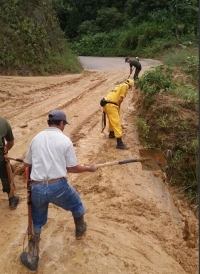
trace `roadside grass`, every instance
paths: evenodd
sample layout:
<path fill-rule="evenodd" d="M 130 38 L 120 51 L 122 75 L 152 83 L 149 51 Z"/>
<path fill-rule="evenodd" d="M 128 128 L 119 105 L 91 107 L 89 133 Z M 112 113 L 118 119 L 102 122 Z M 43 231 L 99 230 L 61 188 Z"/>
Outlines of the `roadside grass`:
<path fill-rule="evenodd" d="M 160 55 L 159 53 L 158 58 L 163 61 L 164 61 L 165 64 L 169 66 L 176 67 L 181 68 L 179 69 L 186 73 L 185 77 L 186 77 L 188 82 L 192 82 L 192 84 L 196 86 L 198 85 L 199 73 L 199 62 L 198 47 L 192 46 L 191 47 L 189 43 L 189 46 L 182 45 L 181 44 L 179 48 L 175 48 L 168 50 L 166 50 L 164 54 Z"/>
<path fill-rule="evenodd" d="M 199 145 L 198 141 L 199 137 L 198 130 L 198 111 L 199 95 L 198 93 L 196 75 L 198 71 L 197 50 L 190 48 L 191 52 L 184 49 L 179 52 L 175 50 L 173 54 L 168 52 L 161 57 L 167 64 L 145 72 L 139 80 L 136 87 L 141 94 L 139 101 L 137 103 L 138 113 L 136 121 L 140 142 L 147 147 L 155 147 L 159 148 L 163 151 L 167 152 L 168 162 L 166 170 L 168 181 L 171 185 L 175 185 L 181 187 L 182 191 L 186 194 L 190 202 L 197 207 L 199 194 L 198 190 L 198 164 L 198 153 Z M 191 63 L 194 64 L 192 72 L 189 70 Z M 192 61 L 189 57 L 192 56 Z"/>

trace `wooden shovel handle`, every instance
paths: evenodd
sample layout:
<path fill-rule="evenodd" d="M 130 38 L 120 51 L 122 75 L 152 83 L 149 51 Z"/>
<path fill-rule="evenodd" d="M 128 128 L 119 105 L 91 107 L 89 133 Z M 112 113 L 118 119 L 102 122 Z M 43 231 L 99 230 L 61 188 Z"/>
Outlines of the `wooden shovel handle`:
<path fill-rule="evenodd" d="M 25 175 L 27 186 L 27 199 L 28 215 L 28 236 L 29 240 L 31 239 L 34 234 L 33 223 L 32 217 L 31 200 L 31 183 L 30 174 L 31 170 L 30 167 L 26 167 L 25 170 Z"/>
<path fill-rule="evenodd" d="M 150 160 L 150 158 L 146 158 L 140 159 L 131 158 L 129 159 L 120 160 L 118 161 L 108 162 L 100 164 L 96 164 L 97 167 L 112 166 L 110 165 L 125 164 L 135 162 L 143 162 L 149 160 Z"/>
<path fill-rule="evenodd" d="M 23 160 L 18 158 L 7 157 L 9 158 L 7 159 L 13 160 L 19 162 L 23 162 Z"/>

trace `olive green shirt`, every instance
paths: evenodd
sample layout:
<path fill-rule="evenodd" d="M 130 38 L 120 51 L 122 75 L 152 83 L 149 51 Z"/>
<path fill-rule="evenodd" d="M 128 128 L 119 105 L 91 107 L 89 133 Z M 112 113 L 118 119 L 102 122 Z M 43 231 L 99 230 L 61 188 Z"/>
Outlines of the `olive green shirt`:
<path fill-rule="evenodd" d="M 0 117 L 0 146 L 4 145 L 2 143 L 2 137 L 4 137 L 6 141 L 13 141 L 14 139 L 14 138 L 13 134 L 12 129 L 9 123 L 6 119 L 1 116 Z"/>
<path fill-rule="evenodd" d="M 131 58 L 130 63 L 130 67 L 134 67 L 133 66 L 137 68 L 141 68 L 141 64 L 140 63 L 137 59 L 133 58 Z"/>

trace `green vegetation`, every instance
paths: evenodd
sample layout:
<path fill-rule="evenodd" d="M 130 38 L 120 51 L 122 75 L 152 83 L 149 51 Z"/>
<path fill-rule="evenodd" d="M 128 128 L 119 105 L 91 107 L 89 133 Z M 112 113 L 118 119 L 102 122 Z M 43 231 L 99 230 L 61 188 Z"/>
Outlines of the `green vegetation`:
<path fill-rule="evenodd" d="M 9 74 L 28 75 L 32 74 L 37 75 L 53 74 L 62 73 L 63 71 L 72 73 L 77 72 L 82 70 L 82 66 L 78 61 L 76 57 L 69 48 L 62 32 L 60 28 L 54 12 L 51 3 L 46 3 L 52 1 L 26 1 L 18 0 L 12 1 L 10 0 L 6 1 L 0 0 L 0 34 L 1 38 L 0 43 L 0 74 Z"/>
<path fill-rule="evenodd" d="M 156 69 L 151 71 L 151 70 L 144 74 L 139 83 L 139 86 L 142 90 L 144 94 L 153 95 L 161 91 L 165 92 L 169 90 L 170 89 L 174 88 L 175 85 L 174 84 L 172 81 L 172 70 L 170 67 L 164 68 L 163 66 L 159 66 L 155 68 Z"/>
<path fill-rule="evenodd" d="M 148 1 L 143 0 L 139 1 L 135 0 L 119 1 L 108 2 L 103 0 L 97 1 L 86 1 L 83 3 L 76 1 L 71 2 L 62 0 L 62 8 L 56 0 L 55 9 L 61 21 L 61 27 L 71 42 L 71 46 L 76 54 L 81 55 L 106 56 L 142 56 L 145 58 L 151 58 L 163 53 L 163 51 L 168 49 L 185 47 L 193 45 L 198 46 L 198 15 L 199 9 L 197 0 L 186 0 L 180 1 L 176 0 L 162 1 L 163 2 L 150 0 Z M 79 22 L 78 26 L 73 25 L 69 25 L 75 13 L 78 18 Z M 83 14 L 82 10 L 86 10 L 86 13 Z M 71 30 L 73 27 L 73 33 Z"/>
<path fill-rule="evenodd" d="M 178 48 L 174 48 L 169 51 L 168 50 L 163 53 L 165 54 L 159 55 L 158 54 L 158 58 L 164 61 L 166 65 L 179 67 L 181 70 L 185 72 L 184 78 L 188 80 L 186 81 L 191 83 L 196 86 L 198 85 L 199 69 L 199 51 L 198 47 L 194 47 L 194 46 L 187 43 L 185 44 L 187 45 L 182 45 Z"/>
<path fill-rule="evenodd" d="M 10 0 L 6 1 L 0 0 L 0 33 L 1 37 L 0 44 L 0 74 L 17 74 L 21 75 L 40 74 L 73 73 L 82 71 L 82 67 L 76 55 L 111 56 L 139 56 L 145 58 L 161 58 L 163 51 L 178 50 L 183 47 L 186 51 L 189 47 L 197 48 L 198 44 L 198 13 L 199 9 L 197 0 L 171 0 L 167 1 L 141 0 L 128 0 L 124 1 L 120 0 L 107 1 L 103 0 L 88 0 L 84 1 L 72 0 L 28 0 L 25 2 L 21 0 Z M 192 72 L 196 73 L 196 66 L 198 66 L 198 59 L 194 53 L 187 62 L 191 64 L 187 68 L 190 74 Z"/>
<path fill-rule="evenodd" d="M 195 61 L 194 57 L 190 58 L 184 49 L 177 52 L 177 57 L 174 51 L 173 58 L 167 54 L 162 57 L 166 59 L 166 63 L 173 60 L 170 64 L 174 66 L 160 66 L 145 72 L 141 78 L 137 82 L 137 86 L 141 91 L 142 100 L 138 106 L 138 111 L 137 124 L 140 140 L 144 146 L 151 147 L 156 147 L 164 151 L 168 159 L 168 164 L 166 170 L 167 178 L 172 185 L 181 186 L 183 190 L 188 196 L 192 204 L 198 204 L 198 114 L 198 107 L 199 99 L 197 85 L 195 82 L 198 71 L 198 66 L 194 65 L 192 70 L 188 69 L 191 65 L 191 59 Z M 175 66 L 184 67 L 183 72 Z M 189 81 L 194 84 L 188 84 Z"/>

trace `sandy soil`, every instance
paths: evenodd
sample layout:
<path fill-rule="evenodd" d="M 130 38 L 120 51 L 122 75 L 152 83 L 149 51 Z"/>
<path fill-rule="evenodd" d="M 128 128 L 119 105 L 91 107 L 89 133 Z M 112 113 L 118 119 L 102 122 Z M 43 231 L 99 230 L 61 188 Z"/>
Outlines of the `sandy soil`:
<path fill-rule="evenodd" d="M 80 241 L 75 240 L 73 220 L 70 213 L 50 204 L 48 222 L 44 228 L 41 237 L 39 267 L 37 273 L 44 274 L 52 273 L 57 274 L 115 274 L 119 273 L 136 274 L 198 274 L 198 260 L 197 219 L 193 213 L 184 203 L 171 194 L 167 183 L 163 181 L 162 172 L 143 171 L 140 163 L 101 167 L 95 173 L 71 174 L 67 178 L 80 194 L 87 210 L 85 217 L 88 224 L 88 230 L 85 237 Z M 101 163 L 135 157 L 139 157 L 138 149 L 142 148 L 138 138 L 134 120 L 136 111 L 133 101 L 136 95 L 133 89 L 122 104 L 121 112 L 122 122 L 124 126 L 124 142 L 131 147 L 129 151 L 121 151 L 116 149 L 116 141 L 108 138 L 107 129 L 101 134 L 101 118 L 102 110 L 98 102 L 115 84 L 125 80 L 128 75 L 128 67 L 125 63 L 121 68 L 116 66 L 102 71 L 86 71 L 82 74 L 45 77 L 0 77 L 0 114 L 9 120 L 15 136 L 15 145 L 9 153 L 10 157 L 23 159 L 32 138 L 40 131 L 47 127 L 47 114 L 53 109 L 61 109 L 66 112 L 70 125 L 66 127 L 64 133 L 70 137 L 74 144 L 80 164 Z M 12 161 L 15 171 L 15 180 L 18 194 L 22 199 L 16 211 L 9 210 L 6 193 L 0 192 L 1 235 L 0 240 L 0 273 L 11 274 L 21 274 L 30 273 L 21 265 L 19 257 L 24 248 L 27 249 L 27 237 L 26 233 L 27 225 L 26 185 L 23 172 L 22 164 Z M 143 72 L 151 67 L 160 64 L 152 60 L 142 60 Z"/>

